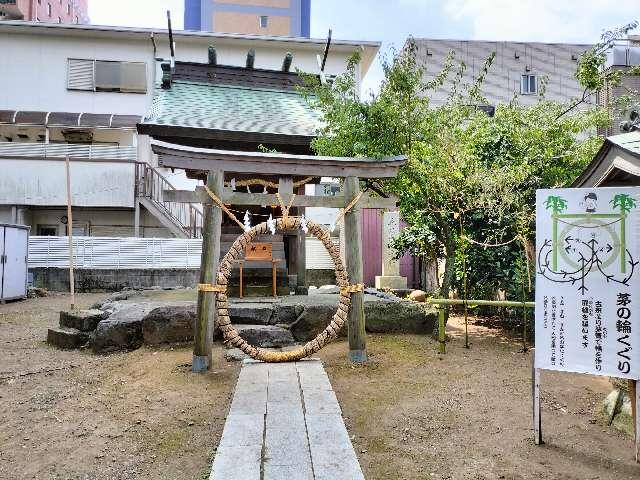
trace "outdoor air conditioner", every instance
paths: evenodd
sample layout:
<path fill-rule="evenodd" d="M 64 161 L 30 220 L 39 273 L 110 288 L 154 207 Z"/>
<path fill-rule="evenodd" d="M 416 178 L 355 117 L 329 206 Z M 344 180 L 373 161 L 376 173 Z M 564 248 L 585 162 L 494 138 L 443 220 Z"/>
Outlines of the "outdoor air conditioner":
<path fill-rule="evenodd" d="M 640 47 L 614 46 L 609 51 L 607 54 L 607 59 L 605 64 L 605 68 L 608 68 L 616 66 L 623 66 L 623 67 L 640 65 Z"/>

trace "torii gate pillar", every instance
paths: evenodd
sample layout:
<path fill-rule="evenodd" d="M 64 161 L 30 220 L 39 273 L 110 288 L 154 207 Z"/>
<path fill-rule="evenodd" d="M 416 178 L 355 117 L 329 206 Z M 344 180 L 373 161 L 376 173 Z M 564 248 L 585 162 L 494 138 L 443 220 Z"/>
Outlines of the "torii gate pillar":
<path fill-rule="evenodd" d="M 345 253 L 346 267 L 351 285 L 363 283 L 362 237 L 361 222 L 361 207 L 357 204 L 344 215 L 345 243 Z M 349 358 L 351 362 L 360 363 L 367 361 L 364 304 L 364 292 L 351 293 L 351 306 L 348 317 Z M 344 183 L 344 191 L 345 207 L 360 193 L 359 177 L 346 177 Z"/>
<path fill-rule="evenodd" d="M 215 325 L 216 307 L 216 293 L 208 291 L 198 291 L 198 301 L 197 316 L 194 334 L 194 347 L 192 365 L 192 372 L 200 373 L 210 369 L 212 361 L 212 344 Z M 222 210 L 209 202 L 204 204 L 204 216 L 202 238 L 202 247 L 200 277 L 200 283 L 207 284 L 217 284 L 216 275 L 219 263 L 222 215 Z M 220 170 L 208 171 L 206 186 L 218 197 L 222 196 L 224 183 L 224 172 Z"/>

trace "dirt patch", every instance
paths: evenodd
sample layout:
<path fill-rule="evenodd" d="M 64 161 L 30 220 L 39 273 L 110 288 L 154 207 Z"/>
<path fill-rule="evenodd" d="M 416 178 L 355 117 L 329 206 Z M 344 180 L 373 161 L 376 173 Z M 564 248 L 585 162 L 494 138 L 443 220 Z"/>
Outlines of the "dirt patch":
<path fill-rule="evenodd" d="M 0 478 L 81 479 L 193 479 L 208 478 L 212 458 L 220 437 L 239 366 L 225 362 L 221 345 L 214 346 L 214 370 L 204 375 L 195 375 L 190 372 L 191 347 L 187 345 L 160 348 L 144 347 L 133 352 L 101 356 L 79 351 L 60 351 L 45 344 L 47 327 L 57 325 L 59 311 L 68 307 L 69 298 L 63 294 L 0 306 L 0 446 Z M 80 294 L 76 302 L 82 309 L 105 298 L 107 294 Z"/>
<path fill-rule="evenodd" d="M 612 387 L 606 378 L 551 372 L 542 373 L 544 447 L 533 444 L 531 398 L 531 353 L 520 353 L 521 339 L 504 336 L 502 331 L 476 325 L 470 325 L 470 350 L 464 349 L 463 324 L 459 318 L 452 318 L 448 330 L 451 339 L 446 356 L 437 355 L 437 344 L 429 337 L 410 335 L 368 335 L 371 364 L 355 368 L 346 362 L 347 345 L 344 341 L 331 344 L 320 352 L 343 410 L 347 427 L 367 479 L 589 479 L 612 480 L 640 478 L 640 466 L 633 463 L 633 440 L 606 425 L 600 414 L 601 403 Z"/>

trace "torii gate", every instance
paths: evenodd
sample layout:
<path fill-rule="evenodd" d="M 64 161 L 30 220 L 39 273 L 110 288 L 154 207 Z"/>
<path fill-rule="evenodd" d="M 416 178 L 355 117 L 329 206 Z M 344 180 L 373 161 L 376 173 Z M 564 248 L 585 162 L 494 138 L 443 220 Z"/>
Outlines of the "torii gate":
<path fill-rule="evenodd" d="M 225 204 L 242 205 L 279 204 L 276 194 L 240 193 L 224 187 L 224 173 L 279 177 L 278 193 L 285 203 L 295 207 L 316 207 L 345 208 L 355 200 L 355 205 L 344 214 L 346 270 L 352 283 L 363 283 L 361 208 L 396 208 L 397 198 L 371 197 L 368 192 L 360 192 L 359 178 L 393 178 L 407 159 L 402 156 L 379 159 L 317 156 L 289 154 L 233 151 L 193 147 L 151 140 L 152 151 L 157 154 L 159 165 L 164 167 L 206 172 L 206 187 Z M 203 241 L 200 280 L 204 284 L 214 284 L 220 256 L 220 247 L 222 212 L 214 203 L 204 187 L 199 187 L 194 191 L 164 191 L 164 198 L 168 201 L 187 203 L 202 203 L 204 207 Z M 194 335 L 193 372 L 207 371 L 211 365 L 212 342 L 216 313 L 214 291 L 198 291 L 197 321 Z M 349 359 L 353 362 L 367 361 L 364 307 L 364 292 L 351 292 L 351 307 L 348 314 Z M 311 196 L 301 195 L 293 197 L 293 176 L 336 177 L 345 179 L 342 195 L 332 196 Z"/>

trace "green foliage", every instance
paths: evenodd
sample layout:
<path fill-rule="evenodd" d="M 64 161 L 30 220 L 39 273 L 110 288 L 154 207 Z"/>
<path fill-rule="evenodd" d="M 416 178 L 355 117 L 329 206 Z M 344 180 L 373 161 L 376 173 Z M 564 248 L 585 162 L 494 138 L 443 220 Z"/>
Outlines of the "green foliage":
<path fill-rule="evenodd" d="M 466 271 L 470 293 L 491 299 L 498 289 L 521 300 L 523 246 L 530 244 L 535 214 L 535 189 L 570 185 L 597 151 L 603 141 L 595 135 L 596 128 L 608 125 L 608 113 L 595 108 L 587 110 L 573 109 L 572 103 L 562 104 L 542 99 L 534 106 L 522 106 L 516 100 L 498 107 L 491 118 L 476 106 L 486 103 L 481 94 L 482 83 L 494 60 L 492 55 L 472 83 L 464 83 L 466 66 L 450 54 L 442 71 L 436 73 L 428 83 L 423 80 L 424 69 L 416 62 L 416 46 L 410 39 L 402 51 L 395 52 L 391 61 L 384 61 L 385 79 L 377 96 L 362 100 L 357 96 L 357 57 L 352 58 L 345 74 L 338 77 L 332 85 L 320 85 L 309 80 L 303 94 L 324 114 L 325 124 L 311 146 L 321 155 L 382 157 L 403 154 L 408 159 L 396 178 L 384 182 L 384 187 L 399 196 L 401 213 L 409 226 L 392 244 L 399 256 L 406 253 L 430 259 L 436 257 L 446 260 L 441 294 L 447 295 L 450 287 L 459 287 Z M 430 104 L 428 94 L 441 87 L 446 79 L 453 79 L 453 85 L 446 103 L 437 107 Z M 582 61 L 580 78 L 591 83 L 594 66 L 601 64 L 601 57 Z M 485 248 L 476 243 L 501 243 L 514 238 L 518 240 L 497 248 Z"/>

